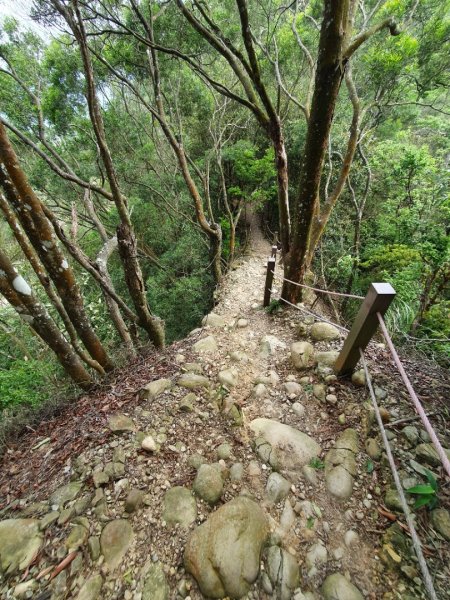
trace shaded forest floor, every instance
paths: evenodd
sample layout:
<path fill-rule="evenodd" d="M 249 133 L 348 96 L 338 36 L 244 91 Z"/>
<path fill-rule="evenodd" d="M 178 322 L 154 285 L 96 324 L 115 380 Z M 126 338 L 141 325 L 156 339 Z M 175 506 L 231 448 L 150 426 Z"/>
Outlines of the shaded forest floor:
<path fill-rule="evenodd" d="M 158 596 L 147 595 L 150 568 L 160 565 L 168 598 L 204 599 L 194 578 L 183 570 L 183 553 L 194 528 L 208 519 L 218 507 L 241 495 L 252 498 L 263 508 L 270 524 L 272 546 L 282 548 L 300 567 L 301 580 L 290 579 L 283 573 L 271 578 L 269 560 L 264 557 L 265 570 L 244 597 L 256 599 L 282 598 L 330 598 L 322 584 L 335 572 L 354 584 L 365 599 L 426 598 L 394 494 L 387 494 L 392 485 L 376 429 L 372 426 L 367 390 L 346 380 L 336 380 L 328 367 L 320 362 L 301 371 L 294 368 L 288 351 L 292 343 L 310 339 L 311 320 L 297 311 L 281 311 L 271 316 L 261 309 L 266 261 L 270 248 L 253 217 L 247 254 L 232 268 L 218 294 L 215 320 L 160 353 L 151 352 L 112 374 L 108 381 L 8 444 L 0 464 L 0 515 L 2 519 L 34 518 L 38 524 L 39 549 L 21 574 L 0 578 L 0 597 L 9 598 L 18 585 L 24 585 L 24 598 L 93 598 L 144 600 Z M 439 497 L 443 508 L 449 506 L 449 486 L 426 447 L 429 442 L 418 421 L 401 422 L 415 414 L 384 347 L 372 343 L 369 364 L 382 403 L 398 465 L 406 488 L 422 481 L 416 465 L 429 467 L 439 478 Z M 273 496 L 271 461 L 255 446 L 254 421 L 262 417 L 308 434 L 320 448 L 317 460 L 279 469 L 290 485 Z M 448 448 L 448 373 L 410 357 L 404 363 L 444 445 Z M 223 479 L 223 489 L 212 506 L 198 492 L 194 520 L 187 526 L 170 527 L 166 518 L 167 491 L 177 486 L 195 487 L 202 463 L 217 466 Z M 416 517 L 436 587 L 443 598 L 448 596 L 449 546 L 429 512 L 422 508 Z M 338 499 L 330 492 L 323 468 L 345 431 L 355 431 L 354 469 L 349 497 Z M 130 524 L 119 564 L 109 564 L 103 540 L 107 523 L 118 521 Z M 340 349 L 343 337 L 313 342 L 316 354 Z M 168 387 L 151 397 L 139 392 L 148 382 L 169 379 Z M 71 482 L 80 483 L 74 496 L 57 502 L 52 494 Z M 116 414 L 128 419 L 129 428 L 113 433 L 110 419 Z M 189 388 L 181 384 L 180 376 L 206 378 Z M 209 350 L 197 352 L 195 343 L 211 337 Z M 133 511 L 126 510 L 132 490 L 140 500 Z M 150 435 L 156 446 L 151 451 L 142 448 L 143 440 Z M 319 303 L 314 308 L 329 318 L 327 308 Z M 95 593 L 83 595 L 91 581 Z M 53 571 L 66 560 L 60 573 Z"/>

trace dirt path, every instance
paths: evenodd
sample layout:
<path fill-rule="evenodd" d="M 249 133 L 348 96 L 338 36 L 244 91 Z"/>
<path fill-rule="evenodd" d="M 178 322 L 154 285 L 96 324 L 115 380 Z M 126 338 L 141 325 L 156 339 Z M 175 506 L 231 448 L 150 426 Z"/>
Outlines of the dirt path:
<path fill-rule="evenodd" d="M 126 375 L 94 397 L 81 399 L 77 420 L 66 413 L 9 451 L 2 465 L 11 475 L 2 485 L 4 508 L 0 523 L 0 570 L 13 572 L 0 579 L 0 598 L 51 599 L 199 600 L 209 597 L 240 597 L 256 600 L 340 600 L 425 598 L 405 532 L 380 515 L 390 483 L 375 432 L 370 429 L 365 389 L 335 378 L 327 363 L 343 342 L 339 332 L 327 327 L 313 335 L 312 320 L 292 311 L 268 315 L 261 307 L 266 261 L 270 248 L 252 216 L 248 253 L 228 275 L 218 294 L 218 304 L 204 326 L 157 357 L 131 365 Z M 440 536 L 433 538 L 430 553 L 437 584 L 444 586 L 447 545 Z M 400 416 L 389 382 L 377 377 L 377 392 L 389 408 L 386 419 Z M 17 462 L 28 460 L 30 466 L 17 473 Z M 396 520 L 394 496 L 387 512 Z M 412 470 L 403 472 L 404 478 L 418 479 Z M 423 432 L 417 427 L 417 445 Z M 64 566 L 59 574 L 53 570 L 60 564 Z M 321 335 L 330 339 L 313 341 Z"/>

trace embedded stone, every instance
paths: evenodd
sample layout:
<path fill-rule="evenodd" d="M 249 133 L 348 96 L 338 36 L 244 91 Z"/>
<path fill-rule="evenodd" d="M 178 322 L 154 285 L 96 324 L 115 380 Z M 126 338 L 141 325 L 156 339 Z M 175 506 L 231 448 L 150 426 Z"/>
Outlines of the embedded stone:
<path fill-rule="evenodd" d="M 238 375 L 236 369 L 226 369 L 219 372 L 218 377 L 219 382 L 223 385 L 228 388 L 234 387 L 238 382 Z"/>
<path fill-rule="evenodd" d="M 437 532 L 443 536 L 446 540 L 450 541 L 450 515 L 449 511 L 444 508 L 438 508 L 431 511 L 430 516 L 431 523 Z"/>
<path fill-rule="evenodd" d="M 362 368 L 361 370 L 355 371 L 352 375 L 351 379 L 353 384 L 360 387 L 364 387 L 366 384 L 366 379 L 365 372 Z"/>
<path fill-rule="evenodd" d="M 345 499 L 349 498 L 353 490 L 354 477 L 356 476 L 356 461 L 355 456 L 358 451 L 358 440 L 356 431 L 352 429 L 346 429 L 339 437 L 336 442 L 334 447 L 330 449 L 325 458 L 325 479 L 327 490 L 334 496 L 340 499 Z"/>
<path fill-rule="evenodd" d="M 215 328 L 215 327 L 220 328 L 225 327 L 227 323 L 225 319 L 221 316 L 213 312 L 211 312 L 202 319 L 202 324 L 204 327 L 207 326 Z"/>
<path fill-rule="evenodd" d="M 207 354 L 217 352 L 218 348 L 217 342 L 213 336 L 208 336 L 201 339 L 194 344 L 193 345 L 193 350 L 198 353 Z"/>
<path fill-rule="evenodd" d="M 317 352 L 314 357 L 315 361 L 318 365 L 322 365 L 326 367 L 333 367 L 339 355 L 338 351 L 333 350 L 331 351 Z"/>
<path fill-rule="evenodd" d="M 62 508 L 69 502 L 75 499 L 79 494 L 83 486 L 82 482 L 74 481 L 55 490 L 49 499 L 49 505 L 53 506 L 57 505 L 58 507 Z"/>
<path fill-rule="evenodd" d="M 141 444 L 141 448 L 146 451 L 149 452 L 154 452 L 157 450 L 157 446 L 155 441 L 152 436 L 148 435 L 142 440 Z"/>
<path fill-rule="evenodd" d="M 193 485 L 193 489 L 196 494 L 205 501 L 210 504 L 213 505 L 217 503 L 221 496 L 223 491 L 223 482 L 219 470 L 214 466 L 207 464 L 202 464 L 199 468 Z"/>
<path fill-rule="evenodd" d="M 112 432 L 118 434 L 123 433 L 135 431 L 135 427 L 132 419 L 126 415 L 120 414 L 114 414 L 116 415 L 111 415 L 108 421 L 108 426 Z"/>
<path fill-rule="evenodd" d="M 315 341 L 330 341 L 334 340 L 339 339 L 340 336 L 339 329 L 332 325 L 325 322 L 317 322 L 312 325 L 310 332 L 311 337 Z"/>
<path fill-rule="evenodd" d="M 277 350 L 279 348 L 283 349 L 286 348 L 286 344 L 274 336 L 272 335 L 264 335 L 260 342 L 260 353 L 264 356 L 268 356 L 274 354 Z"/>
<path fill-rule="evenodd" d="M 185 373 L 178 379 L 177 384 L 182 387 L 189 389 L 196 389 L 210 386 L 209 385 L 209 380 L 204 376 L 193 373 Z"/>
<path fill-rule="evenodd" d="M 308 342 L 296 342 L 291 345 L 291 359 L 294 366 L 297 370 L 305 370 L 311 367 L 313 359 L 314 353 L 314 347 Z"/>
<path fill-rule="evenodd" d="M 269 547 L 267 551 L 266 564 L 267 573 L 276 597 L 280 600 L 292 600 L 294 590 L 298 587 L 300 580 L 299 566 L 296 559 L 285 550 L 274 545 Z"/>
<path fill-rule="evenodd" d="M 92 576 L 88 579 L 84 583 L 75 599 L 78 600 L 96 600 L 99 596 L 101 589 L 103 585 L 103 580 L 102 575 L 98 574 Z"/>
<path fill-rule="evenodd" d="M 153 399 L 157 397 L 165 391 L 172 387 L 172 382 L 170 379 L 166 379 L 162 378 L 151 382 L 147 384 L 140 390 L 139 394 L 141 399 Z"/>
<path fill-rule="evenodd" d="M 285 498 L 288 494 L 290 490 L 291 483 L 281 475 L 278 473 L 274 472 L 269 475 L 266 486 L 266 495 L 269 502 L 273 503 L 277 503 Z"/>
<path fill-rule="evenodd" d="M 322 586 L 321 590 L 325 600 L 364 600 L 363 596 L 356 586 L 355 586 L 339 573 L 334 573 L 326 578 Z"/>
<path fill-rule="evenodd" d="M 36 556 L 42 546 L 43 540 L 42 536 L 39 530 L 39 520 L 35 519 L 8 519 L 0 522 L 0 571 L 5 574 L 11 574 L 18 570 L 24 570 L 29 566 Z"/>
<path fill-rule="evenodd" d="M 125 501 L 125 512 L 132 513 L 136 511 L 141 505 L 144 499 L 145 494 L 142 490 L 136 489 L 131 489 L 128 494 Z"/>
<path fill-rule="evenodd" d="M 163 567 L 163 565 L 159 562 L 148 564 L 142 594 L 142 600 L 169 600 L 170 589 L 167 583 Z"/>
<path fill-rule="evenodd" d="M 303 465 L 308 464 L 312 458 L 318 456 L 321 450 L 319 444 L 309 436 L 295 428 L 270 419 L 262 418 L 258 418 L 250 422 L 250 429 L 266 443 L 269 452 L 268 461 L 275 469 L 298 472 L 300 472 Z"/>
<path fill-rule="evenodd" d="M 261 551 L 269 531 L 267 518 L 258 504 L 246 497 L 240 496 L 225 504 L 212 514 L 204 524 L 194 530 L 187 543 L 184 558 L 185 568 L 196 580 L 203 595 L 207 597 L 216 599 L 225 597 L 240 598 L 248 593 L 259 575 Z"/>
<path fill-rule="evenodd" d="M 121 563 L 131 544 L 134 536 L 132 526 L 127 520 L 121 519 L 117 519 L 108 523 L 103 529 L 100 538 L 100 547 L 106 563 L 108 567 L 112 570 L 116 569 Z"/>
<path fill-rule="evenodd" d="M 197 506 L 196 501 L 190 490 L 181 486 L 177 486 L 168 490 L 165 494 L 163 504 L 163 513 L 162 518 L 170 527 L 178 524 L 183 528 L 189 528 L 192 523 L 197 519 Z"/>

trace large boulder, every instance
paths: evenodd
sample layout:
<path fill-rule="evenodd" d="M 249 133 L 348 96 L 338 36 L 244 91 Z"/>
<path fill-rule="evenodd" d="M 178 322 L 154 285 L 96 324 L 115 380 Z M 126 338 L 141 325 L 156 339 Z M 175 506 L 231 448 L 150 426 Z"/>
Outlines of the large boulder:
<path fill-rule="evenodd" d="M 0 573 L 10 574 L 18 570 L 25 570 L 31 563 L 42 546 L 43 540 L 42 536 L 39 530 L 39 520 L 35 519 L 8 519 L 0 522 Z"/>
<path fill-rule="evenodd" d="M 297 370 L 305 370 L 311 367 L 313 363 L 314 347 L 308 342 L 296 342 L 291 345 L 291 359 L 294 366 Z"/>
<path fill-rule="evenodd" d="M 339 339 L 340 333 L 338 328 L 332 325 L 325 322 L 319 322 L 313 324 L 310 331 L 310 335 L 314 341 L 329 341 Z"/>
<path fill-rule="evenodd" d="M 250 423 L 250 429 L 261 439 L 265 440 L 267 447 L 268 461 L 274 469 L 290 472 L 301 472 L 301 468 L 305 465 L 309 463 L 311 459 L 318 456 L 321 450 L 319 444 L 312 438 L 306 434 L 288 425 L 283 424 L 277 421 L 265 418 L 257 418 Z"/>
<path fill-rule="evenodd" d="M 241 598 L 248 593 L 259 574 L 261 550 L 269 532 L 268 522 L 265 514 L 257 503 L 245 497 L 238 497 L 224 505 L 211 515 L 207 521 L 193 532 L 187 544 L 184 557 L 186 570 L 194 576 L 204 597 L 217 599 L 226 596 L 235 599 Z"/>

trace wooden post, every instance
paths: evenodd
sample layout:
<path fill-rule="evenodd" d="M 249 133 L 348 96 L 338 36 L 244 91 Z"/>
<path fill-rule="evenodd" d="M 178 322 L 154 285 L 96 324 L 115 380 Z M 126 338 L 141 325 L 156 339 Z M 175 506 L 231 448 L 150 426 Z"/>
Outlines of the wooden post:
<path fill-rule="evenodd" d="M 389 283 L 372 283 L 362 304 L 335 364 L 334 369 L 337 375 L 347 375 L 352 373 L 360 358 L 360 354 L 359 349 L 364 350 L 377 329 L 378 323 L 377 313 L 384 315 L 397 293 Z"/>
<path fill-rule="evenodd" d="M 263 306 L 265 307 L 269 306 L 271 297 L 271 291 L 274 275 L 275 265 L 277 257 L 273 256 L 268 259 L 267 266 L 266 278 L 265 282 L 264 297 Z"/>
<path fill-rule="evenodd" d="M 271 257 L 276 257 L 277 252 L 278 248 L 278 247 L 276 244 L 272 246 L 271 253 Z"/>

